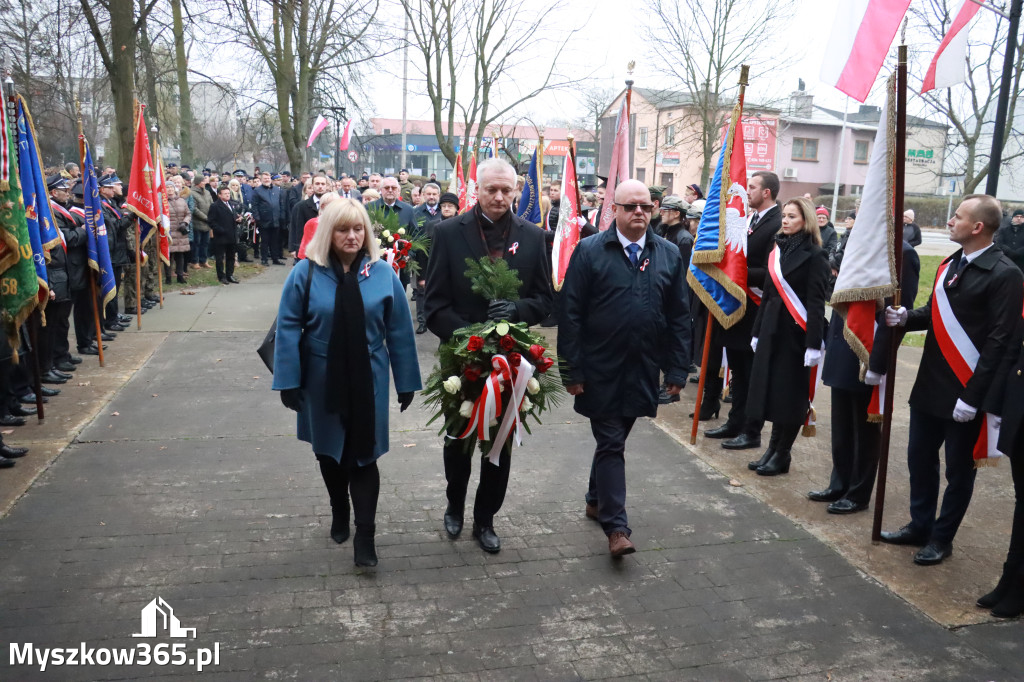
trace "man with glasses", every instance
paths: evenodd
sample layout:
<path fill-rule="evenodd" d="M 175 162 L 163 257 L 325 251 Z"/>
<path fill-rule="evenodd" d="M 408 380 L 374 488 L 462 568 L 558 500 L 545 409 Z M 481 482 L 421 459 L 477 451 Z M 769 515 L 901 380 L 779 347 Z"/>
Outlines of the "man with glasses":
<path fill-rule="evenodd" d="M 562 380 L 570 394 L 575 396 L 575 411 L 590 419 L 596 443 L 586 496 L 586 516 L 600 523 L 608 539 L 610 554 L 616 558 L 635 552 L 626 513 L 625 442 L 637 418 L 657 416 L 660 372 L 664 372 L 667 395 L 678 395 L 686 381 L 690 355 L 690 322 L 685 281 L 686 266 L 676 245 L 657 235 L 649 226 L 654 207 L 648 188 L 638 180 L 627 180 L 615 187 L 614 227 L 580 242 L 570 262 L 560 294 L 558 347 Z"/>

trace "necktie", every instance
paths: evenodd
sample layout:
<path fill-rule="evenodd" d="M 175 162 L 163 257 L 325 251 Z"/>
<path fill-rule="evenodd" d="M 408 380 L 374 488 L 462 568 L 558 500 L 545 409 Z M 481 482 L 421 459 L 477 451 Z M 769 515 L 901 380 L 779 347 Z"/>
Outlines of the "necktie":
<path fill-rule="evenodd" d="M 638 254 L 640 250 L 640 246 L 636 243 L 632 243 L 627 246 L 630 261 L 634 267 L 638 264 Z"/>

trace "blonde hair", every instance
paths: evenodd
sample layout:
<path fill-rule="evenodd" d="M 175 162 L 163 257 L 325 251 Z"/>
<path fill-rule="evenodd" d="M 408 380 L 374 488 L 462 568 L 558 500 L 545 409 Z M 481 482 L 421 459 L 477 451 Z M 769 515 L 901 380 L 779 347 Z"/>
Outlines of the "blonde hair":
<path fill-rule="evenodd" d="M 375 200 L 380 199 L 381 195 L 377 190 L 371 188 L 367 188 L 362 194 L 363 199 L 363 203 L 367 203 Z"/>
<path fill-rule="evenodd" d="M 329 259 L 332 247 L 332 236 L 337 227 L 361 224 L 364 229 L 364 239 L 362 247 L 369 256 L 371 262 L 379 259 L 378 241 L 371 224 L 367 211 L 359 201 L 347 198 L 332 201 L 320 212 L 317 229 L 306 248 L 305 254 L 307 259 L 323 267 L 329 267 Z"/>
<path fill-rule="evenodd" d="M 815 208 L 811 200 L 805 197 L 798 197 L 786 201 L 783 207 L 790 205 L 796 206 L 802 217 L 804 222 L 802 231 L 810 234 L 812 241 L 816 246 L 821 247 L 823 243 L 821 238 L 820 229 L 817 223 Z"/>

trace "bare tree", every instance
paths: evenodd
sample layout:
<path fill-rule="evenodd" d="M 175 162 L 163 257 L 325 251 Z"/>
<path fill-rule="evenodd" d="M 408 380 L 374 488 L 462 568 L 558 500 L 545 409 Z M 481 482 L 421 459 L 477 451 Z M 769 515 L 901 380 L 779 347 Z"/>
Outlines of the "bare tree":
<path fill-rule="evenodd" d="M 564 87 L 570 80 L 557 72 L 557 61 L 572 34 L 559 31 L 560 23 L 554 20 L 561 5 L 554 1 L 538 13 L 523 0 L 401 0 L 404 11 L 409 20 L 411 46 L 423 59 L 421 67 L 430 101 L 435 132 L 440 150 L 452 164 L 456 159 L 456 121 L 465 122 L 465 129 L 460 142 L 463 149 L 478 148 L 489 126 L 544 91 Z M 542 76 L 523 80 L 518 72 L 548 46 L 552 47 L 550 60 L 543 58 Z M 491 94 L 500 85 L 504 97 L 500 101 Z M 537 74 L 537 65 L 533 64 L 530 71 Z M 524 82 L 530 83 L 525 89 L 518 86 Z M 468 164 L 469 154 L 465 154 L 464 163 Z"/>
<path fill-rule="evenodd" d="M 193 121 L 190 89 L 188 81 L 188 60 L 185 47 L 185 33 L 182 9 L 182 0 L 171 0 L 172 18 L 172 29 L 175 52 L 175 70 L 179 100 L 179 122 L 181 159 L 183 164 L 191 164 L 194 160 L 194 156 L 191 132 Z"/>
<path fill-rule="evenodd" d="M 699 150 L 703 159 L 700 186 L 707 186 L 712 162 L 720 144 L 720 132 L 737 94 L 737 80 L 742 63 L 750 65 L 752 74 L 762 73 L 779 60 L 778 50 L 765 50 L 766 43 L 780 44 L 778 30 L 791 16 L 792 0 L 646 0 L 650 31 L 648 44 L 652 57 L 657 58 L 680 89 L 689 95 L 690 102 L 683 117 L 682 135 L 677 134 L 673 146 Z"/>
<path fill-rule="evenodd" d="M 974 192 L 987 179 L 992 139 L 992 121 L 995 116 L 1004 55 L 1008 39 L 1008 21 L 982 9 L 970 27 L 965 85 L 932 90 L 920 95 L 928 114 L 938 114 L 940 119 L 950 122 L 951 131 L 947 138 L 947 154 L 945 169 L 962 171 L 964 193 Z M 1018 40 L 1010 90 L 1008 117 L 1010 123 L 1004 136 L 1002 158 L 1003 169 L 1015 167 L 1024 157 L 1021 124 L 1015 120 L 1016 107 L 1021 95 L 1021 80 L 1024 69 L 1024 42 Z M 913 22 L 923 28 L 937 45 L 947 31 L 961 3 L 947 0 L 924 0 L 911 6 Z M 919 59 L 913 59 L 917 90 L 934 51 L 919 51 Z"/>

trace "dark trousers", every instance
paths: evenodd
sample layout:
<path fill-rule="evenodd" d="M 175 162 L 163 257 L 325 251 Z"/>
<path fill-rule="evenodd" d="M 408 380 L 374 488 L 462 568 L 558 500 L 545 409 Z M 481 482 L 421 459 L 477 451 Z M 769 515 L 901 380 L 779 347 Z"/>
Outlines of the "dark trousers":
<path fill-rule="evenodd" d="M 104 319 L 109 323 L 116 323 L 119 312 L 118 301 L 121 294 L 124 266 L 113 266 L 113 271 L 116 288 L 116 294 L 106 305 L 104 313 Z"/>
<path fill-rule="evenodd" d="M 175 275 L 178 277 L 183 277 L 186 273 L 186 267 L 189 257 L 189 252 L 175 252 L 170 254 L 172 263 L 174 267 Z"/>
<path fill-rule="evenodd" d="M 418 324 L 423 325 L 425 324 L 425 313 L 424 309 L 425 291 L 425 287 L 415 286 L 413 289 L 413 298 L 416 302 L 416 319 Z"/>
<path fill-rule="evenodd" d="M 227 277 L 233 276 L 235 261 L 235 244 L 214 244 L 212 246 L 215 259 L 217 278 L 221 280 Z"/>
<path fill-rule="evenodd" d="M 625 510 L 626 492 L 625 463 L 624 459 L 625 443 L 635 422 L 634 417 L 595 417 L 590 420 L 596 446 L 591 468 L 586 499 L 589 504 L 596 504 L 598 508 L 598 519 L 606 535 L 621 531 L 631 535 Z"/>
<path fill-rule="evenodd" d="M 744 349 L 726 348 L 726 354 L 732 379 L 732 387 L 731 394 L 733 402 L 728 417 L 728 422 L 739 426 L 744 434 L 759 437 L 764 423 L 762 420 L 748 419 L 746 406 L 752 371 L 754 352 L 749 348 Z"/>
<path fill-rule="evenodd" d="M 480 479 L 475 497 L 473 517 L 476 524 L 483 527 L 493 527 L 493 518 L 503 504 L 510 473 L 511 445 L 508 441 L 501 450 L 498 466 L 492 464 L 484 454 L 481 458 Z M 443 457 L 447 488 L 446 492 L 449 505 L 454 513 L 463 514 L 474 454 L 477 450 L 476 447 L 467 448 L 466 440 L 448 439 L 443 448 Z"/>
<path fill-rule="evenodd" d="M 705 378 L 705 385 L 702 404 L 717 404 L 722 396 L 724 381 L 724 377 L 720 376 L 722 372 L 722 357 L 723 347 L 713 339 L 710 346 Z M 696 361 L 698 365 L 703 361 L 702 355 Z"/>
<path fill-rule="evenodd" d="M 908 449 L 908 465 L 910 476 L 910 512 L 912 529 L 934 542 L 951 543 L 966 512 L 972 498 L 976 473 L 973 457 L 973 449 L 979 435 L 982 422 L 981 415 L 970 422 L 960 423 L 950 418 L 938 418 L 911 407 Z M 945 474 L 947 485 L 937 521 L 935 516 L 938 505 L 940 467 L 939 448 L 945 444 Z"/>
<path fill-rule="evenodd" d="M 269 260 L 279 260 L 281 257 L 281 241 L 280 232 L 277 227 L 266 227 L 260 229 L 261 236 L 260 245 L 260 255 L 261 261 L 266 262 Z"/>
<path fill-rule="evenodd" d="M 355 457 L 343 457 L 340 463 L 332 457 L 325 455 L 317 455 L 321 473 L 329 494 L 333 515 L 347 518 L 349 510 L 349 495 L 351 495 L 353 514 L 356 527 L 374 525 L 376 509 L 379 496 L 380 480 L 379 470 L 375 461 L 362 467 L 355 463 Z"/>
<path fill-rule="evenodd" d="M 877 471 L 881 430 L 881 424 L 868 422 L 868 408 L 873 392 L 869 390 L 848 390 L 831 388 L 831 441 L 833 468 L 828 489 L 843 492 L 843 497 L 857 504 L 866 504 L 870 501 Z"/>
<path fill-rule="evenodd" d="M 73 321 L 78 349 L 87 348 L 91 343 L 96 342 L 96 335 L 94 315 L 94 308 L 95 304 L 88 288 L 72 292 L 73 306 Z"/>
<path fill-rule="evenodd" d="M 39 338 L 39 360 L 42 373 L 46 373 L 57 363 L 69 360 L 70 356 L 68 336 L 72 309 L 72 303 L 68 301 L 57 302 L 53 301 L 48 304 L 45 312 L 46 318 L 46 326 L 40 329 Z"/>
<path fill-rule="evenodd" d="M 1010 461 L 1016 501 L 1013 515 L 1009 548 L 1006 561 L 1008 564 L 1018 566 L 1018 574 L 1024 577 L 1024 429 L 1018 431 L 1017 439 L 1008 457 Z"/>

